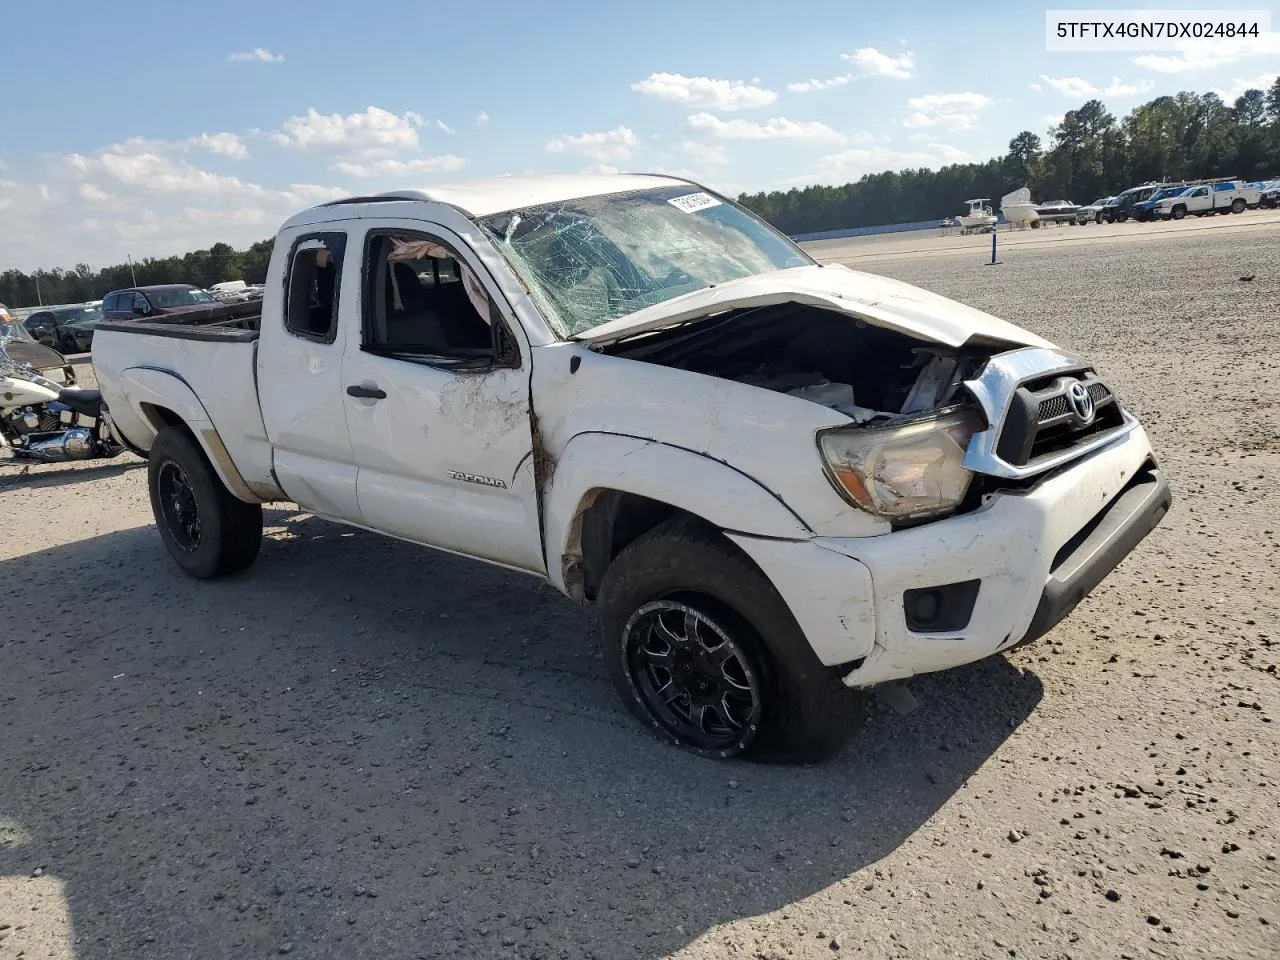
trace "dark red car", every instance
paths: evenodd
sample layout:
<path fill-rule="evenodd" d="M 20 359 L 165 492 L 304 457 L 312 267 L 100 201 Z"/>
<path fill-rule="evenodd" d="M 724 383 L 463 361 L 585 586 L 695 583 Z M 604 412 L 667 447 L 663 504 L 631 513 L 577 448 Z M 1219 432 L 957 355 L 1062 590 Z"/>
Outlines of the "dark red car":
<path fill-rule="evenodd" d="M 104 321 L 136 320 L 164 323 L 196 324 L 217 323 L 255 315 L 261 312 L 261 301 L 230 304 L 217 301 L 204 290 L 189 284 L 166 284 L 136 287 L 109 293 L 104 299 L 102 309 Z"/>

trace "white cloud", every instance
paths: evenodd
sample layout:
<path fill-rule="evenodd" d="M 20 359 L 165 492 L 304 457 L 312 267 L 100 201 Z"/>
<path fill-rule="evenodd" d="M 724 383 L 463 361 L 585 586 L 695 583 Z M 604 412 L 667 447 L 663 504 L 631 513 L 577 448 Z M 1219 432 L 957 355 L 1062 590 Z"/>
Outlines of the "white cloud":
<path fill-rule="evenodd" d="M 1224 89 L 1220 88 L 1215 90 L 1226 102 L 1231 103 L 1248 90 L 1257 89 L 1267 92 L 1280 74 L 1275 71 L 1271 71 L 1257 76 L 1252 79 L 1245 79 L 1233 78 L 1230 86 Z"/>
<path fill-rule="evenodd" d="M 546 143 L 545 150 L 554 153 L 574 152 L 602 164 L 610 164 L 627 161 L 631 158 L 633 149 L 639 145 L 639 137 L 628 127 L 620 125 L 609 131 L 583 133 L 575 136 L 556 136 Z"/>
<path fill-rule="evenodd" d="M 440 156 L 423 157 L 407 160 L 383 159 L 365 163 L 338 162 L 331 169 L 343 174 L 360 178 L 385 177 L 399 177 L 420 174 L 456 172 L 466 167 L 468 163 L 467 159 L 450 154 Z"/>
<path fill-rule="evenodd" d="M 1111 98 L 1125 98 L 1141 95 L 1152 91 L 1155 85 L 1152 81 L 1145 79 L 1134 82 L 1125 82 L 1121 78 L 1113 76 L 1111 84 L 1101 88 L 1081 77 L 1067 77 L 1055 78 L 1041 74 L 1040 79 L 1055 90 L 1066 96 L 1078 98 L 1102 95 Z"/>
<path fill-rule="evenodd" d="M 703 167 L 721 167 L 727 165 L 728 161 L 725 151 L 725 147 L 720 145 L 711 145 L 693 141 L 686 141 L 682 145 L 684 151 L 693 162 Z"/>
<path fill-rule="evenodd" d="M 108 193 L 97 185 L 90 183 L 82 183 L 77 187 L 77 192 L 81 199 L 94 204 L 103 204 L 108 203 L 113 199 L 112 195 Z"/>
<path fill-rule="evenodd" d="M 438 119 L 435 122 L 438 129 L 447 134 L 453 135 L 456 131 L 442 120 Z"/>
<path fill-rule="evenodd" d="M 228 62 L 243 62 L 247 61 L 264 62 L 283 62 L 285 58 L 283 54 L 273 53 L 269 50 L 261 47 L 256 47 L 249 51 L 231 53 L 226 58 Z"/>
<path fill-rule="evenodd" d="M 1194 73 L 1231 63 L 1260 56 L 1280 57 L 1280 33 L 1272 31 L 1262 34 L 1258 38 L 1248 37 L 1224 38 L 1212 41 L 1178 40 L 1175 45 L 1178 52 L 1174 55 L 1146 54 L 1132 58 L 1132 62 L 1145 69 L 1164 74 Z"/>
<path fill-rule="evenodd" d="M 127 254 L 165 256 L 223 241 L 241 247 L 270 235 L 278 224 L 298 209 L 350 194 L 350 189 L 299 183 L 274 188 L 201 168 L 189 159 L 203 136 L 194 136 L 183 140 L 153 141 L 138 138 L 90 152 L 71 154 L 47 167 L 48 182 L 0 181 L 0 201 L 7 229 L 0 237 L 0 261 L 27 270 L 39 265 L 101 264 L 122 262 Z"/>
<path fill-rule="evenodd" d="M 475 121 L 477 125 L 482 126 L 486 124 L 490 121 L 491 117 L 483 108 L 476 116 Z"/>
<path fill-rule="evenodd" d="M 689 127 L 706 132 L 719 139 L 730 140 L 778 140 L 840 143 L 845 139 L 842 134 L 820 121 L 793 121 L 784 117 L 777 117 L 761 123 L 738 119 L 727 121 L 708 113 L 701 113 L 688 117 Z"/>
<path fill-rule="evenodd" d="M 1060 125 L 1064 119 L 1064 114 L 1048 114 L 1039 118 L 1038 122 L 1046 129 L 1056 127 Z"/>
<path fill-rule="evenodd" d="M 1041 74 L 1040 79 L 1046 84 L 1065 96 L 1080 97 L 1086 97 L 1099 93 L 1098 88 L 1091 83 L 1079 77 L 1068 77 L 1056 78 Z"/>
<path fill-rule="evenodd" d="M 820 157 L 813 173 L 797 182 L 847 182 L 855 180 L 866 174 L 920 167 L 936 168 L 950 164 L 971 162 L 974 158 L 964 151 L 942 143 L 931 143 L 918 150 L 902 151 L 885 146 L 859 147 Z"/>
<path fill-rule="evenodd" d="M 1032 82 L 1028 84 L 1029 89 L 1036 93 L 1042 92 L 1042 88 L 1040 84 Z"/>
<path fill-rule="evenodd" d="M 974 92 L 959 92 L 946 94 L 931 94 L 912 98 L 907 101 L 907 108 L 913 111 L 902 123 L 907 128 L 926 128 L 939 127 L 952 131 L 972 128 L 977 124 L 981 111 L 995 103 L 985 95 Z"/>
<path fill-rule="evenodd" d="M 344 116 L 340 114 L 321 114 L 312 106 L 305 115 L 288 117 L 282 124 L 281 129 L 269 134 L 272 141 L 284 147 L 310 153 L 368 157 L 384 155 L 400 150 L 419 148 L 418 129 L 424 122 L 420 115 L 411 111 L 398 115 L 374 105 L 365 110 Z"/>
<path fill-rule="evenodd" d="M 833 77 L 825 80 L 813 79 L 788 84 L 788 90 L 793 93 L 800 94 L 825 90 L 845 85 L 859 78 L 853 74 L 846 74 Z"/>
<path fill-rule="evenodd" d="M 1102 89 L 1103 96 L 1114 98 L 1123 98 L 1137 96 L 1151 92 L 1155 87 L 1154 82 L 1146 79 L 1135 82 L 1125 82 L 1117 77 L 1112 77 L 1112 83 Z"/>
<path fill-rule="evenodd" d="M 185 146 L 199 147 L 217 155 L 223 156 L 235 159 L 243 159 L 248 157 L 248 150 L 242 139 L 238 135 L 226 132 L 212 134 L 203 133 L 180 142 Z"/>
<path fill-rule="evenodd" d="M 689 108 L 705 108 L 730 111 L 768 106 L 777 100 L 777 92 L 744 82 L 700 77 L 689 77 L 676 73 L 653 73 L 647 79 L 630 84 L 632 90 Z"/>
<path fill-rule="evenodd" d="M 881 76 L 902 79 L 910 79 L 915 73 L 914 55 L 910 52 L 897 56 L 887 55 L 872 47 L 858 48 L 851 54 L 841 54 L 842 59 L 854 63 L 858 68 L 858 76 L 865 77 Z"/>
<path fill-rule="evenodd" d="M 585 167 L 583 172 L 588 174 L 611 175 L 621 173 L 620 168 L 609 164 L 599 163 L 593 163 Z"/>

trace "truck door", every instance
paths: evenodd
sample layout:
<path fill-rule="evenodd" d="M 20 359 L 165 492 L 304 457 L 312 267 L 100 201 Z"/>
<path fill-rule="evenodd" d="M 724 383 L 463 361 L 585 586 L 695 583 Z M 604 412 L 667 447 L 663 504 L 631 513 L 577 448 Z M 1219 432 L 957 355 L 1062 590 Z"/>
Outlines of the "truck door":
<path fill-rule="evenodd" d="M 281 275 L 270 275 L 263 303 L 263 324 L 258 356 L 258 388 L 264 425 L 273 449 L 274 472 L 282 489 L 301 506 L 320 515 L 359 523 L 361 519 L 356 491 L 356 471 L 347 424 L 342 362 L 347 343 L 340 330 L 359 323 L 359 258 L 346 257 L 347 233 L 331 229 L 282 235 L 276 242 L 290 247 Z"/>
<path fill-rule="evenodd" d="M 446 228 L 418 221 L 371 223 L 362 241 L 362 322 L 345 325 L 348 341 L 343 367 L 347 416 L 358 473 L 357 494 L 365 525 L 385 533 L 524 570 L 544 572 L 534 466 L 529 400 L 530 354 L 523 332 L 495 284 L 463 240 Z"/>

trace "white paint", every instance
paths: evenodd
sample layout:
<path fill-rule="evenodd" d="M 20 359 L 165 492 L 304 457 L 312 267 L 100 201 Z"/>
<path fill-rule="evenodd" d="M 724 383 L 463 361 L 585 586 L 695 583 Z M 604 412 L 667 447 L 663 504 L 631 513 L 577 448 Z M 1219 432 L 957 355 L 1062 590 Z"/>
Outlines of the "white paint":
<path fill-rule="evenodd" d="M 564 591 L 562 561 L 575 550 L 576 518 L 600 490 L 612 489 L 661 500 L 720 526 L 758 565 L 789 605 L 821 661 L 831 665 L 866 658 L 845 682 L 868 685 L 972 661 L 1025 634 L 1055 553 L 1139 469 L 1151 449 L 1141 428 L 1023 493 L 996 494 L 978 511 L 901 532 L 848 504 L 825 479 L 815 439 L 818 430 L 851 423 L 843 413 L 807 400 L 708 376 L 605 355 L 557 338 L 496 250 L 468 217 L 502 209 L 678 182 L 660 177 L 506 178 L 452 186 L 387 201 L 318 208 L 293 218 L 280 235 L 267 278 L 261 338 L 257 343 L 213 343 L 100 331 L 94 340 L 94 367 L 119 425 L 138 446 L 148 446 L 154 430 L 142 414 L 142 403 L 160 403 L 187 419 L 213 454 L 225 446 L 227 486 L 247 500 L 273 489 L 272 468 L 286 496 L 320 516 L 546 577 Z M 467 372 L 378 356 L 362 349 L 362 250 L 369 229 L 413 230 L 453 247 L 510 327 L 521 357 L 518 367 Z M 905 284 L 839 267 L 809 266 L 773 272 L 690 294 L 609 323 L 588 335 L 599 341 L 735 308 L 790 302 L 809 304 L 953 347 L 977 336 L 1029 346 L 1052 346 L 1012 324 Z M 283 326 L 285 258 L 294 239 L 317 228 L 348 232 L 336 341 L 326 345 L 291 335 Z M 900 602 L 903 590 L 975 578 L 984 580 L 971 624 L 961 634 L 920 636 L 907 632 Z M 345 394 L 349 384 L 375 385 L 388 395 L 377 401 Z M 535 429 L 544 474 L 534 477 Z"/>

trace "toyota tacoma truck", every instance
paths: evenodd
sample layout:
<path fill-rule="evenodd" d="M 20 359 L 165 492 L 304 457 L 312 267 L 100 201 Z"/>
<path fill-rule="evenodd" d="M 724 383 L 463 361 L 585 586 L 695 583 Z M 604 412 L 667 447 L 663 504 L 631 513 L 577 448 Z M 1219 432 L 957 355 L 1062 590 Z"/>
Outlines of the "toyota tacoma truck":
<path fill-rule="evenodd" d="M 1006 321 L 900 282 L 814 261 L 805 251 L 729 199 L 686 180 L 648 175 L 504 178 L 334 201 L 292 217 L 277 234 L 258 329 L 104 322 L 93 343 L 93 363 L 113 431 L 148 461 L 149 496 L 163 545 L 188 575 L 209 579 L 246 569 L 260 550 L 263 503 L 287 501 L 314 515 L 542 577 L 573 600 L 595 604 L 606 667 L 630 711 L 664 738 L 702 755 L 821 759 L 858 727 L 868 688 L 977 660 L 1038 638 L 1069 612 L 1148 534 L 1170 507 L 1170 491 L 1142 427 L 1090 362 Z"/>

